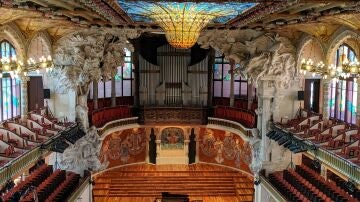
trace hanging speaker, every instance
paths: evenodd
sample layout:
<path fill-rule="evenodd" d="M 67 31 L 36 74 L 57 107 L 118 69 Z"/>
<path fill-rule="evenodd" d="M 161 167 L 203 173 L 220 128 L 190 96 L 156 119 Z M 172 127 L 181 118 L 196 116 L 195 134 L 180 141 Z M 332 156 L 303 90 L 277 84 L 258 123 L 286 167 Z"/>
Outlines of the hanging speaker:
<path fill-rule="evenodd" d="M 44 93 L 44 99 L 50 99 L 50 89 L 43 89 Z"/>
<path fill-rule="evenodd" d="M 304 100 L 304 91 L 298 91 L 298 100 L 300 101 Z"/>

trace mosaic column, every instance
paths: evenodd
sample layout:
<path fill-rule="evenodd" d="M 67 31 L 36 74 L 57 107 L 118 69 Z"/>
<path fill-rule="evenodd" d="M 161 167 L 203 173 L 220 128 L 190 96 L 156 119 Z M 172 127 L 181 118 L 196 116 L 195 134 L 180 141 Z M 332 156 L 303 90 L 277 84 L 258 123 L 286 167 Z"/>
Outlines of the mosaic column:
<path fill-rule="evenodd" d="M 94 110 L 98 109 L 98 81 L 93 81 L 93 104 Z"/>
<path fill-rule="evenodd" d="M 116 86 L 115 77 L 112 77 L 111 82 L 111 106 L 114 107 L 116 106 Z"/>
<path fill-rule="evenodd" d="M 322 111 L 323 117 L 326 121 L 329 117 L 329 89 L 331 80 L 327 79 L 324 79 L 322 80 L 323 84 L 323 109 Z"/>
<path fill-rule="evenodd" d="M 31 79 L 27 76 L 22 76 L 20 77 L 21 87 L 21 117 L 22 119 L 26 119 L 28 112 L 28 81 Z"/>

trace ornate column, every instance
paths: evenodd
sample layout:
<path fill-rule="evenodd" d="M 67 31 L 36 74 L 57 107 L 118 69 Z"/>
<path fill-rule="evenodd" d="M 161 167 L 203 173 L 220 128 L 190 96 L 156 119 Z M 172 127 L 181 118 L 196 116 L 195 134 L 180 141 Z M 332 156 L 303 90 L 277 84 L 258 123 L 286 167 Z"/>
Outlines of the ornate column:
<path fill-rule="evenodd" d="M 31 79 L 27 76 L 22 76 L 20 77 L 21 87 L 21 117 L 22 119 L 26 119 L 27 118 L 28 108 L 28 81 Z"/>
<path fill-rule="evenodd" d="M 235 62 L 232 60 L 230 60 L 230 77 L 231 75 L 230 82 L 230 106 L 234 106 L 235 97 L 234 93 L 235 75 L 234 76 Z"/>
<path fill-rule="evenodd" d="M 96 81 L 93 81 L 93 104 L 94 110 L 98 109 L 98 81 L 94 80 Z"/>
<path fill-rule="evenodd" d="M 281 117 L 280 110 L 281 112 L 280 107 L 280 103 L 282 99 L 283 101 L 284 97 L 283 89 L 279 88 L 276 88 L 276 91 L 274 97 L 273 106 L 272 104 L 273 120 L 276 121 L 280 121 Z"/>
<path fill-rule="evenodd" d="M 114 107 L 116 106 L 116 87 L 115 83 L 116 85 L 115 79 L 115 75 L 113 78 L 112 76 L 111 83 L 111 106 Z"/>
<path fill-rule="evenodd" d="M 327 79 L 324 79 L 322 80 L 323 84 L 323 108 L 322 112 L 323 116 L 324 119 L 328 119 L 329 117 L 329 89 L 331 80 Z"/>

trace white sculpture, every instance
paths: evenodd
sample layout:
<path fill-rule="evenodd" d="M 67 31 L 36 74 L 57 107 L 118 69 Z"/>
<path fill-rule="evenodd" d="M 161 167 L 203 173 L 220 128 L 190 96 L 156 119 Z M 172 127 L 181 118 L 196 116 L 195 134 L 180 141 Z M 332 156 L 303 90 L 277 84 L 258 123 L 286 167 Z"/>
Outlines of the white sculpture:
<path fill-rule="evenodd" d="M 66 149 L 62 155 L 62 160 L 60 161 L 60 165 L 61 169 L 69 170 L 77 173 L 82 174 L 84 170 L 96 171 L 104 169 L 108 166 L 108 162 L 101 163 L 98 157 L 99 157 L 101 146 L 101 142 L 97 133 L 97 129 L 93 126 L 88 130 L 86 135 L 80 139 L 74 144 L 70 146 Z"/>
<path fill-rule="evenodd" d="M 75 144 L 67 148 L 63 154 L 61 164 L 63 169 L 71 170 L 78 173 L 82 173 L 86 169 L 97 171 L 107 167 L 107 162 L 100 163 L 99 156 L 101 142 L 97 134 L 97 129 L 94 127 L 89 128 L 87 98 L 91 82 L 100 80 L 101 79 L 106 80 L 114 77 L 117 72 L 117 67 L 122 66 L 124 62 L 125 48 L 132 50 L 131 44 L 127 43 L 127 39 L 137 37 L 140 33 L 134 30 L 105 29 L 99 30 L 95 29 L 75 33 L 59 40 L 54 52 L 54 69 L 50 75 L 57 81 L 59 91 L 65 92 L 70 89 L 75 90 L 77 95 L 76 116 L 86 134 L 83 138 L 79 139 Z"/>
<path fill-rule="evenodd" d="M 57 80 L 57 91 L 65 92 L 69 89 L 75 90 L 77 94 L 77 100 L 76 113 L 85 131 L 89 127 L 87 117 L 87 98 L 90 85 L 92 81 L 106 80 L 114 77 L 117 72 L 117 67 L 122 66 L 124 62 L 125 48 L 132 50 L 132 45 L 127 42 L 128 38 L 138 37 L 138 32 L 133 30 L 115 30 L 109 29 L 99 30 L 95 29 L 75 33 L 59 40 L 54 51 L 54 65 L 55 67 L 51 74 L 53 78 Z"/>
<path fill-rule="evenodd" d="M 243 72 L 249 76 L 249 80 L 257 85 L 258 81 L 265 76 L 273 76 L 277 87 L 288 88 L 292 79 L 295 75 L 296 70 L 295 59 L 295 48 L 287 38 L 278 35 L 274 33 L 265 33 L 260 31 L 250 30 L 211 30 L 203 33 L 199 38 L 198 43 L 204 48 L 209 48 L 210 46 L 224 54 L 227 59 L 232 60 L 237 64 L 240 64 L 240 68 L 235 69 L 236 74 Z"/>

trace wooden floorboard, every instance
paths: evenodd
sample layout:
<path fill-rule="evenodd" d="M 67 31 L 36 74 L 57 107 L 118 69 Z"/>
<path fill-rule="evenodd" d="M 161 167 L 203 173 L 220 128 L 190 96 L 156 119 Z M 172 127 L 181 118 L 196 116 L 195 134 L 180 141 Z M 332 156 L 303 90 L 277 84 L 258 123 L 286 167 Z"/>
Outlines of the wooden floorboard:
<path fill-rule="evenodd" d="M 219 202 L 227 202 L 252 201 L 254 192 L 252 179 L 242 173 L 223 167 L 212 165 L 203 164 L 187 165 L 152 165 L 144 164 L 142 165 L 135 165 L 114 169 L 100 174 L 95 177 L 95 183 L 93 190 L 94 201 L 99 202 L 115 201 L 122 202 L 153 202 L 161 196 L 161 192 L 167 192 L 181 194 L 189 194 L 190 201 Z"/>

